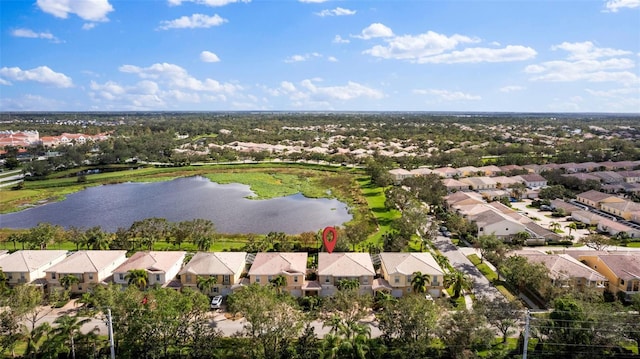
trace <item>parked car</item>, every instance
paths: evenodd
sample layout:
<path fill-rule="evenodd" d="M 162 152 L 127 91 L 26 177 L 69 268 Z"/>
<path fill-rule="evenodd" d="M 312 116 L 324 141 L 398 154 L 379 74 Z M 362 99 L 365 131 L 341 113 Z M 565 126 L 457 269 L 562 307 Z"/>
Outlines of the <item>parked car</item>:
<path fill-rule="evenodd" d="M 223 299 L 224 298 L 220 295 L 213 297 L 211 302 L 210 307 L 212 309 L 219 309 L 221 306 Z"/>

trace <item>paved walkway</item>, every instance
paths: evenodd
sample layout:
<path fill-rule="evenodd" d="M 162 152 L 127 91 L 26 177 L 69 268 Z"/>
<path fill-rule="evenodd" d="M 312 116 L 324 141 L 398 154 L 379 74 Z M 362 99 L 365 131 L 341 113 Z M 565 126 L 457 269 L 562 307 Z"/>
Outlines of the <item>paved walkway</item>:
<path fill-rule="evenodd" d="M 473 281 L 473 291 L 476 297 L 486 297 L 491 300 L 503 295 L 493 286 L 492 286 L 485 276 L 468 260 L 465 254 L 454 245 L 449 238 L 442 236 L 437 236 L 434 242 L 434 244 L 441 253 L 448 258 L 450 263 L 454 268 L 462 271 L 470 276 Z"/>

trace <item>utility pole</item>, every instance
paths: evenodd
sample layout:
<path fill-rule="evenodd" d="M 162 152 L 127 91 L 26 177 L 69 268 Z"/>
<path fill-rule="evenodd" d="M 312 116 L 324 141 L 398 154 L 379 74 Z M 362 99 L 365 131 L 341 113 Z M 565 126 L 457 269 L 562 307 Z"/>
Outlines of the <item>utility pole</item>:
<path fill-rule="evenodd" d="M 528 345 L 529 338 L 530 322 L 530 313 L 528 309 L 527 308 L 525 315 L 525 327 L 524 331 L 523 350 L 523 354 L 522 359 L 527 359 Z"/>
<path fill-rule="evenodd" d="M 111 309 L 109 307 L 107 310 L 108 330 L 109 335 L 110 351 L 110 355 L 111 359 L 115 359 L 114 335 L 113 332 L 113 325 L 111 313 Z"/>

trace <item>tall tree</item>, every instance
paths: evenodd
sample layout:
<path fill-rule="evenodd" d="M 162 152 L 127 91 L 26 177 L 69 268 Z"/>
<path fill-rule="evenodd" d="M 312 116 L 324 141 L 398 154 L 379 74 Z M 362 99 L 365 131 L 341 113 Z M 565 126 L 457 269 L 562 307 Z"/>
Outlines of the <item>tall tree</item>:
<path fill-rule="evenodd" d="M 70 274 L 66 274 L 59 279 L 60 284 L 67 292 L 74 285 L 79 283 L 81 279 L 74 275 Z"/>
<path fill-rule="evenodd" d="M 134 285 L 141 290 L 145 289 L 148 284 L 148 272 L 144 269 L 133 269 L 129 270 L 125 277 L 129 285 Z"/>
<path fill-rule="evenodd" d="M 57 324 L 53 331 L 56 335 L 62 336 L 69 340 L 71 352 L 72 359 L 76 358 L 75 338 L 80 331 L 81 327 L 92 320 L 89 318 L 80 319 L 76 316 L 64 315 L 55 319 L 54 323 Z"/>
<path fill-rule="evenodd" d="M 509 335 L 516 332 L 512 329 L 516 327 L 518 320 L 522 318 L 523 310 L 522 304 L 518 301 L 513 300 L 509 301 L 502 296 L 498 296 L 494 298 L 481 297 L 474 302 L 474 311 L 486 317 L 489 324 L 495 327 L 502 335 L 502 340 L 505 344 Z"/>
<path fill-rule="evenodd" d="M 450 312 L 441 319 L 439 336 L 443 343 L 451 358 L 460 359 L 470 357 L 464 354 L 469 351 L 474 352 L 489 348 L 494 338 L 494 332 L 487 327 L 487 322 L 483 316 L 473 311 L 462 310 Z"/>
<path fill-rule="evenodd" d="M 444 283 L 446 287 L 453 287 L 453 298 L 459 298 L 464 290 L 470 290 L 473 284 L 472 279 L 463 272 L 459 270 L 453 270 L 455 271 L 446 274 Z"/>
<path fill-rule="evenodd" d="M 417 271 L 412 274 L 411 284 L 414 292 L 417 293 L 426 293 L 431 279 L 430 275 L 425 273 L 424 275 L 421 271 Z"/>
<path fill-rule="evenodd" d="M 196 279 L 197 284 L 196 284 L 198 289 L 203 293 L 206 294 L 210 294 L 211 290 L 214 288 L 217 283 L 217 276 L 197 276 Z"/>

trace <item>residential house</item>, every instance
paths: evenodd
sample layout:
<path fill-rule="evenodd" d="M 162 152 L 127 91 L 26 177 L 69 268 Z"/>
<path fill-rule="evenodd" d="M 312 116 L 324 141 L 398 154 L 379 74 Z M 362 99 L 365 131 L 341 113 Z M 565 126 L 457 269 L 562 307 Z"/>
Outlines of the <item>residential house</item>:
<path fill-rule="evenodd" d="M 303 287 L 307 270 L 307 261 L 308 253 L 304 252 L 295 253 L 281 252 L 261 252 L 256 254 L 255 258 L 248 273 L 249 280 L 250 284 L 256 283 L 262 285 L 269 285 L 273 279 L 279 276 L 284 276 L 286 280 L 286 285 L 282 289 L 288 292 L 295 297 L 299 297 L 305 294 L 314 294 L 303 291 Z"/>
<path fill-rule="evenodd" d="M 380 290 L 389 290 L 392 296 L 396 297 L 400 297 L 413 291 L 412 280 L 415 272 L 428 275 L 430 279 L 427 286 L 427 293 L 434 298 L 440 297 L 444 288 L 444 271 L 438 264 L 430 253 L 423 252 L 419 253 L 398 252 L 398 253 L 385 252 L 379 254 L 380 262 L 380 272 L 381 278 L 375 279 L 373 284 Z"/>
<path fill-rule="evenodd" d="M 581 208 L 572 204 L 559 199 L 553 199 L 555 200 L 551 200 L 551 205 L 550 203 L 551 208 L 557 211 L 563 210 L 565 214 L 570 215 L 575 211 L 579 211 L 582 209 Z"/>
<path fill-rule="evenodd" d="M 499 166 L 491 165 L 486 165 L 488 166 L 483 166 L 478 168 L 479 171 L 482 172 L 487 176 L 495 176 L 499 175 L 502 171 Z"/>
<path fill-rule="evenodd" d="M 597 227 L 598 231 L 609 234 L 611 236 L 617 236 L 618 234 L 625 233 L 630 238 L 640 238 L 640 230 L 636 227 L 632 227 L 617 221 L 614 221 L 607 218 L 603 218 L 598 222 Z"/>
<path fill-rule="evenodd" d="M 581 222 L 588 225 L 596 225 L 600 222 L 599 221 L 604 219 L 604 217 L 589 211 L 579 210 L 575 211 L 574 210 L 571 214 L 572 219 L 576 221 Z"/>
<path fill-rule="evenodd" d="M 599 180 L 599 181 L 606 184 L 611 184 L 620 183 L 624 182 L 624 177 L 620 174 L 618 172 L 608 171 L 603 171 L 599 172 L 594 172 L 590 174 L 600 179 Z"/>
<path fill-rule="evenodd" d="M 499 167 L 501 172 L 501 173 L 508 174 L 516 171 L 520 171 L 524 169 L 523 167 L 516 165 L 505 165 Z"/>
<path fill-rule="evenodd" d="M 242 276 L 245 271 L 247 254 L 246 252 L 197 252 L 185 266 L 178 273 L 182 286 L 196 289 L 198 285 L 198 278 L 205 278 L 214 277 L 216 282 L 210 289 L 205 291 L 207 295 L 227 295 L 231 293 L 232 289 L 241 285 Z"/>
<path fill-rule="evenodd" d="M 484 172 L 477 168 L 478 167 L 470 166 L 466 166 L 464 167 L 457 168 L 457 169 L 462 177 L 467 177 L 480 175 L 484 175 Z"/>
<path fill-rule="evenodd" d="M 527 165 L 526 165 L 521 166 L 529 172 L 529 173 L 540 174 L 544 169 L 541 165 L 533 164 L 529 164 Z"/>
<path fill-rule="evenodd" d="M 395 184 L 400 184 L 404 179 L 413 177 L 413 175 L 411 172 L 401 168 L 397 168 L 399 169 L 393 169 L 388 171 L 388 172 L 391 176 Z"/>
<path fill-rule="evenodd" d="M 609 279 L 605 276 L 581 262 L 575 258 L 567 254 L 548 254 L 535 251 L 528 251 L 518 251 L 517 255 L 525 257 L 529 262 L 543 264 L 549 271 L 549 276 L 555 286 L 571 286 L 580 290 L 587 288 L 592 288 L 603 292 Z"/>
<path fill-rule="evenodd" d="M 442 168 L 438 168 L 434 169 L 434 172 L 444 178 L 457 178 L 461 176 L 461 173 L 456 168 L 448 167 L 440 167 Z"/>
<path fill-rule="evenodd" d="M 579 260 L 606 277 L 608 281 L 607 287 L 609 291 L 615 294 L 619 292 L 623 292 L 628 300 L 631 295 L 640 294 L 640 253 L 632 252 L 621 254 L 608 254 L 604 252 L 593 252 L 593 254 L 589 253 L 583 253 L 578 256 Z"/>
<path fill-rule="evenodd" d="M 518 184 L 524 182 L 521 178 L 520 176 L 507 177 L 505 176 L 498 176 L 492 178 L 496 183 L 496 188 L 501 189 L 505 189 Z"/>
<path fill-rule="evenodd" d="M 532 189 L 546 187 L 547 185 L 547 181 L 545 178 L 538 174 L 525 174 L 523 175 L 519 175 L 519 176 L 524 182 L 525 186 Z"/>
<path fill-rule="evenodd" d="M 113 282 L 119 284 L 124 285 L 128 285 L 128 273 L 132 270 L 145 270 L 148 276 L 147 283 L 148 287 L 156 286 L 165 287 L 176 277 L 182 266 L 186 253 L 183 251 L 141 251 L 136 253 L 113 271 L 114 275 Z"/>
<path fill-rule="evenodd" d="M 469 185 L 472 189 L 477 191 L 490 190 L 496 189 L 496 183 L 491 177 L 474 177 L 462 178 L 460 181 Z"/>
<path fill-rule="evenodd" d="M 414 169 L 410 171 L 411 175 L 414 176 L 424 176 L 429 175 L 434 173 L 434 171 L 428 168 L 424 167 L 419 167 L 421 168 Z"/>
<path fill-rule="evenodd" d="M 457 192 L 452 194 L 445 197 L 445 203 L 447 204 L 447 208 L 451 209 L 456 206 L 472 204 L 480 204 L 485 202 L 480 194 L 473 192 Z"/>
<path fill-rule="evenodd" d="M 449 193 L 459 191 L 464 191 L 469 190 L 469 186 L 468 184 L 452 178 L 442 179 L 443 186 L 444 185 Z"/>
<path fill-rule="evenodd" d="M 495 235 L 496 237 L 505 239 L 513 236 L 520 232 L 526 232 L 526 226 L 514 219 L 495 210 L 489 209 L 473 216 L 467 218 L 476 224 L 478 231 L 478 236 L 489 235 Z"/>
<path fill-rule="evenodd" d="M 71 275 L 78 278 L 78 282 L 69 288 L 74 293 L 83 293 L 87 292 L 93 287 L 104 282 L 111 277 L 115 269 L 127 260 L 125 250 L 82 250 L 73 253 L 60 262 L 45 270 L 46 276 L 46 280 L 51 289 L 61 288 L 60 279 L 67 275 Z"/>
<path fill-rule="evenodd" d="M 636 183 L 640 182 L 640 172 L 639 170 L 636 170 L 632 171 L 624 171 L 618 172 L 623 178 L 623 180 L 627 183 Z"/>
<path fill-rule="evenodd" d="M 8 251 L 6 250 L 0 250 L 0 258 L 4 257 L 8 255 L 9 255 Z"/>
<path fill-rule="evenodd" d="M 368 253 L 334 253 L 320 252 L 318 255 L 318 279 L 322 289 L 321 296 L 332 296 L 338 289 L 338 285 L 341 280 L 357 280 L 359 284 L 359 292 L 362 294 L 372 294 L 372 288 L 375 272 L 372 262 L 371 257 Z"/>
<path fill-rule="evenodd" d="M 0 267 L 6 276 L 10 286 L 22 284 L 38 282 L 42 280 L 41 284 L 45 284 L 44 280 L 45 276 L 45 270 L 67 258 L 67 250 L 21 250 L 5 256 L 0 256 Z"/>
<path fill-rule="evenodd" d="M 576 196 L 577 201 L 593 208 L 600 209 L 601 204 L 603 203 L 624 202 L 625 200 L 619 197 L 593 190 L 581 193 Z"/>
<path fill-rule="evenodd" d="M 630 220 L 634 212 L 640 212 L 640 203 L 624 200 L 620 202 L 602 202 L 600 205 L 600 209 L 604 212 L 620 217 L 626 220 Z"/>
<path fill-rule="evenodd" d="M 576 164 L 575 169 L 576 172 L 590 172 L 595 171 L 599 168 L 599 164 L 594 162 L 583 162 L 585 163 L 580 163 Z"/>

